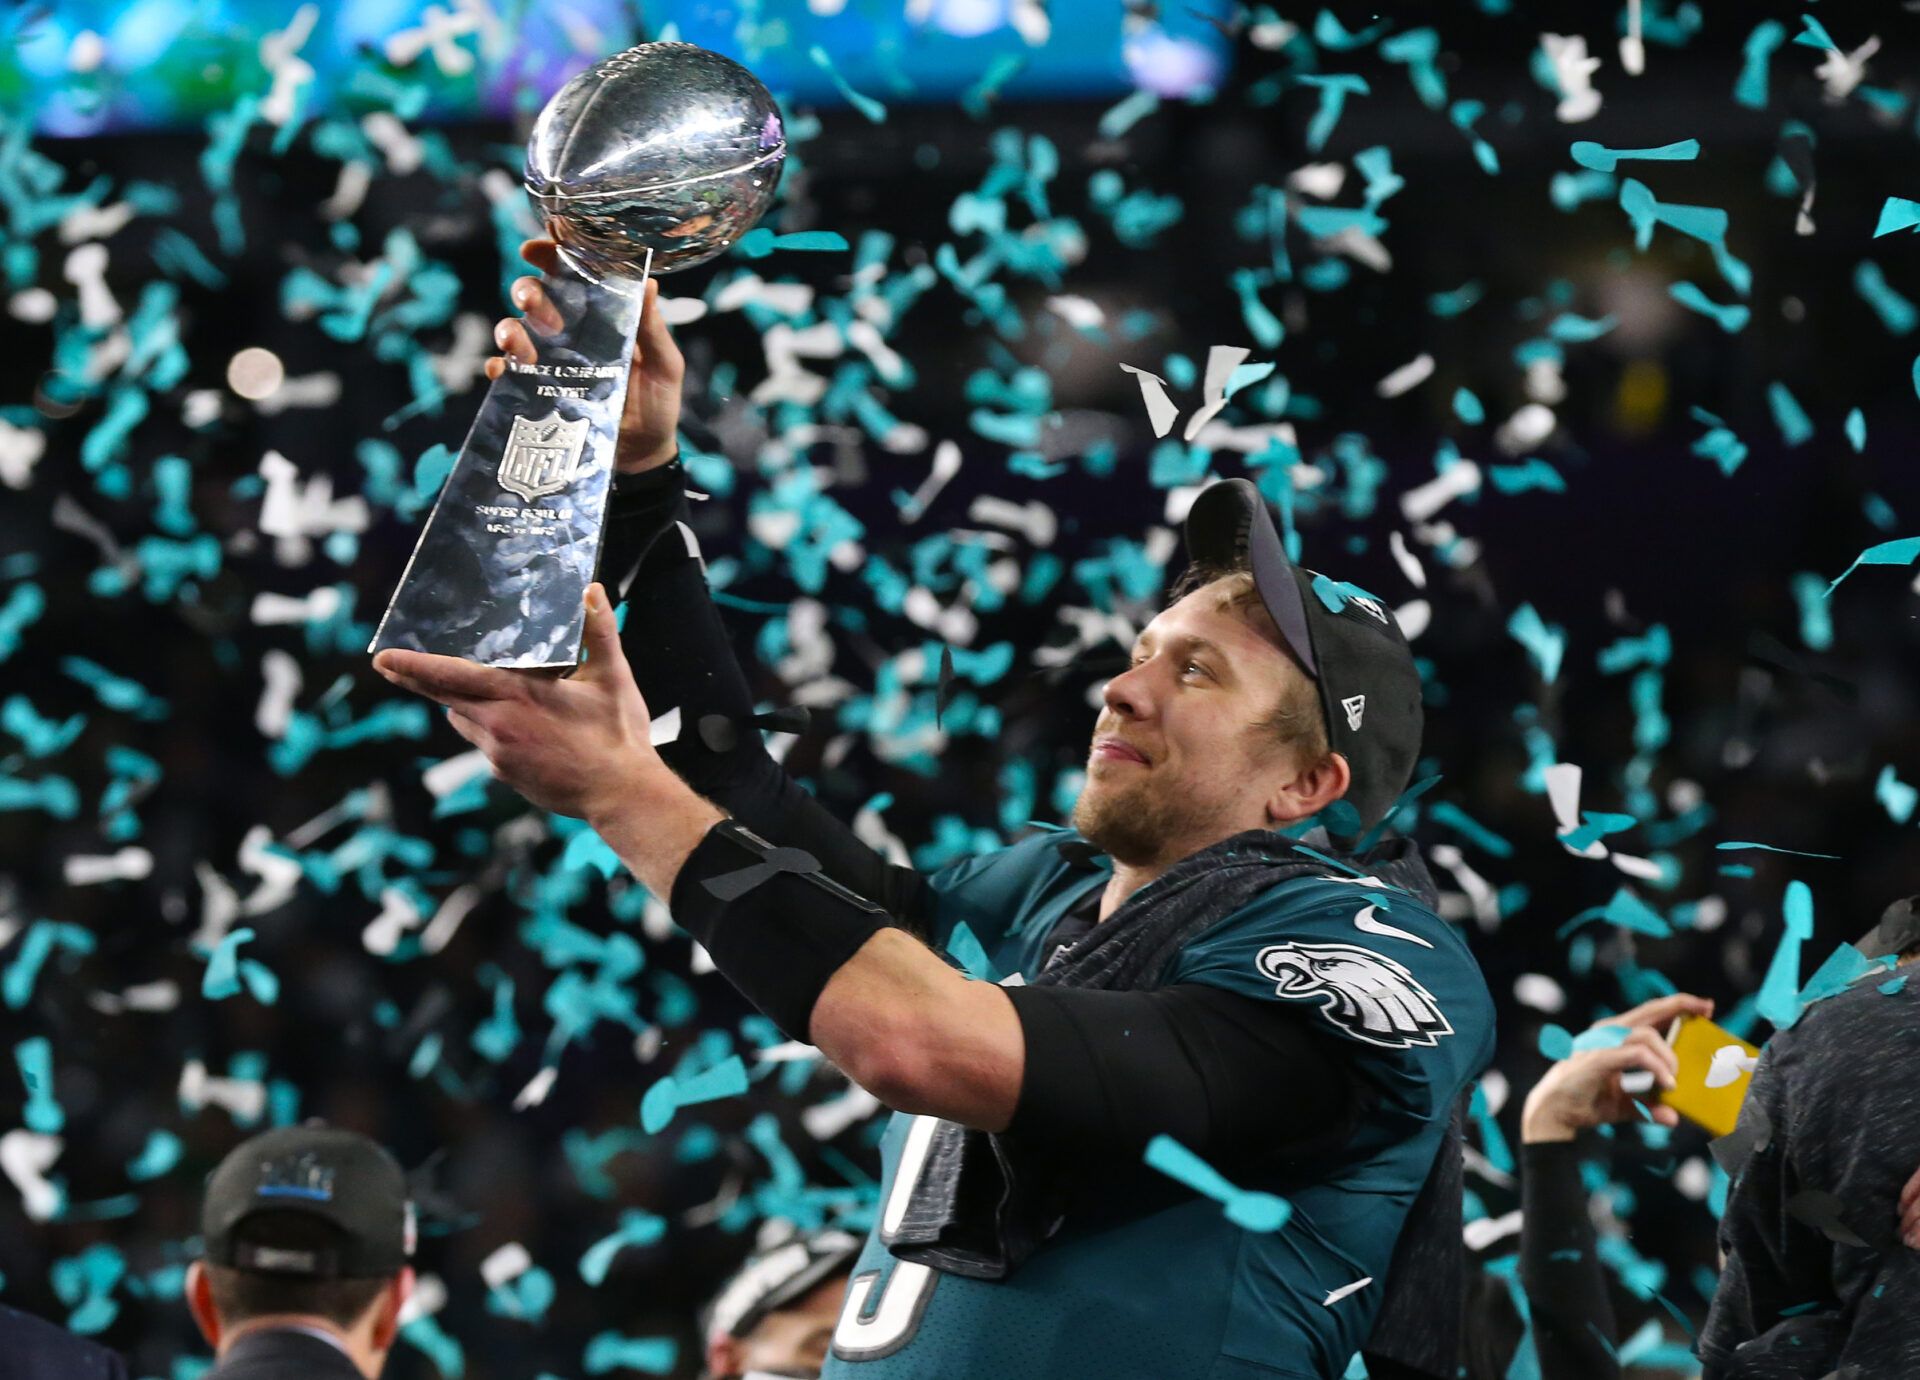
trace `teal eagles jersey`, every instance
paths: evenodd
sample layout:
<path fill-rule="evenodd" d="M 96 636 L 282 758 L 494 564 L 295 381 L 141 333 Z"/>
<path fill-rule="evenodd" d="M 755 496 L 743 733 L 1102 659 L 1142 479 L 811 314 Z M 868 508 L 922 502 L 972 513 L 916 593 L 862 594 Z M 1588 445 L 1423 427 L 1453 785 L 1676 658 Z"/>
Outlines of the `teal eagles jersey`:
<path fill-rule="evenodd" d="M 1308 878 L 1284 881 L 1215 924 L 1178 954 L 1164 983 L 1206 983 L 1261 1000 L 1299 1002 L 1314 1008 L 1328 1036 L 1344 1041 L 1382 1095 L 1337 1159 L 1315 1179 L 1249 1176 L 1240 1186 L 1278 1193 L 1292 1204 L 1291 1218 L 1277 1233 L 1249 1232 L 1233 1225 L 1211 1198 L 1178 1196 L 1171 1206 L 1077 1225 L 1073 1218 L 1002 1281 L 975 1280 L 893 1258 L 886 1246 L 925 1160 L 936 1119 L 895 1113 L 884 1138 L 881 1210 L 855 1268 L 823 1375 L 828 1380 L 1225 1380 L 1243 1377 L 1340 1377 L 1370 1332 L 1396 1238 L 1445 1134 L 1455 1100 L 1492 1057 L 1493 1003 L 1472 956 L 1452 928 L 1412 897 L 1363 878 Z M 983 957 L 993 980 L 1037 976 L 1054 922 L 1107 883 L 1111 864 L 1070 860 L 1060 846 L 1082 842 L 1070 831 L 1049 830 L 1001 851 L 955 863 L 929 878 L 936 900 L 934 940 L 975 973 Z"/>

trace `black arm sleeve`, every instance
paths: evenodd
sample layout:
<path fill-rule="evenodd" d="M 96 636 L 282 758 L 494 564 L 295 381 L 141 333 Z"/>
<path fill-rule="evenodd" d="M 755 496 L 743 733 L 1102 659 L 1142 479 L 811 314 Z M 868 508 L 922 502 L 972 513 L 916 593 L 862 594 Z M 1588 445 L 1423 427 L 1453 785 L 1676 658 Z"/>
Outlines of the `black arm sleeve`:
<path fill-rule="evenodd" d="M 1150 991 L 1111 991 L 1015 985 L 1006 989 L 1022 1025 L 1026 1070 L 1008 1134 L 1026 1154 L 1083 1171 L 1092 1161 L 1114 1166 L 1137 1164 L 1152 1136 L 1165 1132 L 1225 1172 L 1323 1156 L 1346 1142 L 1366 1105 L 1369 1087 L 1329 1038 L 1312 1029 L 1310 1011 L 1251 998 L 1203 984 L 1182 984 Z"/>
<path fill-rule="evenodd" d="M 879 904 L 908 927 L 924 933 L 931 901 L 923 878 L 913 870 L 888 863 L 796 783 L 766 751 L 753 720 L 754 698 L 708 589 L 701 564 L 678 525 L 690 520 L 683 468 L 677 460 L 657 471 L 620 478 L 610 502 L 599 576 L 615 598 L 627 601 L 621 643 L 649 709 L 657 715 L 678 707 L 682 719 L 678 739 L 660 748 L 663 759 L 687 784 L 773 843 L 812 852 L 827 876 Z M 717 714 L 728 722 L 724 731 L 704 736 L 701 720 Z"/>
<path fill-rule="evenodd" d="M 1614 1314 L 1579 1171 L 1579 1152 L 1574 1142 L 1525 1144 L 1522 1148 L 1522 1222 L 1519 1269 L 1531 1316 L 1532 1331 L 1542 1375 L 1577 1380 L 1619 1380 Z"/>

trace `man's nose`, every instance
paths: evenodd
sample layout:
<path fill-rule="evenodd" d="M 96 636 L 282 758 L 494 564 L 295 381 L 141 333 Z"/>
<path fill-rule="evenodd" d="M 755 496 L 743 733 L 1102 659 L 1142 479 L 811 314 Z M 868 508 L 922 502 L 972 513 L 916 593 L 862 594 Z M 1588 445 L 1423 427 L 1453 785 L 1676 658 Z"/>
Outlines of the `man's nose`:
<path fill-rule="evenodd" d="M 1103 690 L 1103 702 L 1113 713 L 1129 719 L 1138 719 L 1148 712 L 1151 704 L 1151 697 L 1144 673 L 1145 664 L 1125 671 L 1109 680 Z"/>

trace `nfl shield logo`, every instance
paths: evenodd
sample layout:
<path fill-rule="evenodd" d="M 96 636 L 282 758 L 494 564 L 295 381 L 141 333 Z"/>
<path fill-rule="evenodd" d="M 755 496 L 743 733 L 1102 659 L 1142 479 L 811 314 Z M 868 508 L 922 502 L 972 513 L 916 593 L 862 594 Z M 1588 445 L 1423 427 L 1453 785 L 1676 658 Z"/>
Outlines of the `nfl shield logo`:
<path fill-rule="evenodd" d="M 575 476 L 589 426 L 587 418 L 568 422 L 552 412 L 537 421 L 515 416 L 497 477 L 500 487 L 529 501 L 565 490 Z"/>

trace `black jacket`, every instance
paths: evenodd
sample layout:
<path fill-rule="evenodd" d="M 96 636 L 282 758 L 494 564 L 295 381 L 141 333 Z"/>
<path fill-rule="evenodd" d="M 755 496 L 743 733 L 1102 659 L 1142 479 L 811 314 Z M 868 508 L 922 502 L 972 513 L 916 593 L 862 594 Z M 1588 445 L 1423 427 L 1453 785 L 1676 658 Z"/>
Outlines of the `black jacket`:
<path fill-rule="evenodd" d="M 360 1370 L 346 1354 L 328 1342 L 304 1332 L 278 1329 L 252 1333 L 237 1341 L 204 1380 L 365 1380 Z"/>
<path fill-rule="evenodd" d="M 127 1371 L 120 1357 L 107 1349 L 80 1339 L 49 1322 L 0 1305 L 0 1380 L 127 1380 Z"/>

